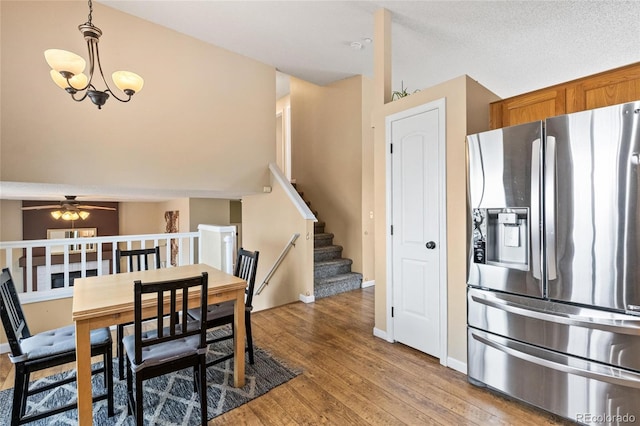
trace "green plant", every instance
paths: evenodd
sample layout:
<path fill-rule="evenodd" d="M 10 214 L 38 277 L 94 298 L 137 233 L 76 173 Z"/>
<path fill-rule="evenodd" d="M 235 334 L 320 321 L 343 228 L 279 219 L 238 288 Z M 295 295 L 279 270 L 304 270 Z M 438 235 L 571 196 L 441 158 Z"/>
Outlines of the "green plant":
<path fill-rule="evenodd" d="M 407 90 L 407 88 L 404 88 L 402 79 L 401 81 L 401 90 L 399 91 L 393 91 L 392 94 L 392 101 L 398 99 L 405 97 L 411 94 Z M 415 90 L 413 93 L 419 92 L 419 90 Z"/>

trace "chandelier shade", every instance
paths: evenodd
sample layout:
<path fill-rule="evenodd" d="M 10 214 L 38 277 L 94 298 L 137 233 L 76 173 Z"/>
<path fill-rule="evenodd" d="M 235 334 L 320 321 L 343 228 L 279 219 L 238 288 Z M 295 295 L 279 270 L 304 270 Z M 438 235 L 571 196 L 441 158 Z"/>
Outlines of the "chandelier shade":
<path fill-rule="evenodd" d="M 115 84 L 118 88 L 124 92 L 131 91 L 135 93 L 139 92 L 143 87 L 144 81 L 140 76 L 132 72 L 126 71 L 117 71 L 112 74 L 112 78 Z"/>
<path fill-rule="evenodd" d="M 66 72 L 75 75 L 82 73 L 86 66 L 86 61 L 78 55 L 74 53 L 59 49 L 49 49 L 44 52 L 46 61 L 52 69 L 60 73 Z"/>
<path fill-rule="evenodd" d="M 88 80 L 87 76 L 83 73 L 77 74 L 67 80 L 56 70 L 53 69 L 49 72 L 53 80 L 60 88 L 65 89 L 70 86 L 76 90 L 83 90 L 87 86 Z"/>
<path fill-rule="evenodd" d="M 86 42 L 89 60 L 88 76 L 83 73 L 87 64 L 84 58 L 74 53 L 60 49 L 49 49 L 44 52 L 45 59 L 51 68 L 50 75 L 55 84 L 69 93 L 74 101 L 80 102 L 88 97 L 100 110 L 110 96 L 121 102 L 129 102 L 132 96 L 143 88 L 144 81 L 139 75 L 128 71 L 116 71 L 111 75 L 115 86 L 123 92 L 126 97 L 120 97 L 112 91 L 104 76 L 99 55 L 98 44 L 102 31 L 92 24 L 92 0 L 88 0 L 89 12 L 88 21 L 78 27 Z M 101 80 L 106 88 L 99 91 L 94 84 L 94 73 L 97 69 L 96 80 Z"/>

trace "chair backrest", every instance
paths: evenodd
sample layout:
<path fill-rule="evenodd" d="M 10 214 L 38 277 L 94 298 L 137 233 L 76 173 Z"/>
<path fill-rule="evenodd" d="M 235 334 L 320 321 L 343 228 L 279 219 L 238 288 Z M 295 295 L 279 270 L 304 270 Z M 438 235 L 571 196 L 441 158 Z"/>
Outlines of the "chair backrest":
<path fill-rule="evenodd" d="M 251 252 L 240 248 L 238 252 L 234 275 L 243 279 L 247 282 L 245 305 L 248 308 L 252 308 L 252 300 L 254 291 L 256 274 L 258 263 L 259 251 Z"/>
<path fill-rule="evenodd" d="M 116 249 L 116 273 L 121 273 L 121 259 L 126 257 L 128 264 L 128 271 L 141 271 L 144 267 L 145 271 L 149 269 L 149 256 L 154 255 L 154 261 L 155 269 L 160 269 L 161 265 L 160 260 L 160 250 L 159 246 L 152 248 L 144 249 L 124 250 Z"/>
<path fill-rule="evenodd" d="M 183 338 L 193 335 L 200 334 L 199 348 L 206 350 L 206 326 L 208 295 L 208 274 L 204 271 L 200 276 L 159 282 L 152 282 L 144 283 L 138 280 L 134 282 L 134 324 L 135 346 L 135 360 L 136 364 L 142 363 L 142 349 L 148 346 Z M 189 290 L 200 290 L 200 307 L 201 311 L 200 320 L 196 327 L 196 321 L 188 321 L 189 316 L 185 314 L 180 316 L 179 312 L 186 313 L 188 309 Z M 156 298 L 156 314 L 154 319 L 150 321 L 148 315 L 143 316 L 142 307 L 144 301 L 146 304 L 149 296 L 143 296 L 155 292 Z M 155 333 L 148 333 L 146 329 L 143 337 L 142 323 L 149 324 L 155 322 L 156 326 Z M 169 322 L 168 327 L 164 322 L 166 317 Z M 164 305 L 167 301 L 169 305 L 167 310 Z M 177 303 L 180 296 L 181 301 Z"/>
<path fill-rule="evenodd" d="M 0 286 L 1 301 L 0 308 L 0 315 L 13 357 L 19 357 L 23 353 L 19 342 L 23 339 L 31 336 L 10 272 L 8 268 L 4 268 L 2 271 Z"/>

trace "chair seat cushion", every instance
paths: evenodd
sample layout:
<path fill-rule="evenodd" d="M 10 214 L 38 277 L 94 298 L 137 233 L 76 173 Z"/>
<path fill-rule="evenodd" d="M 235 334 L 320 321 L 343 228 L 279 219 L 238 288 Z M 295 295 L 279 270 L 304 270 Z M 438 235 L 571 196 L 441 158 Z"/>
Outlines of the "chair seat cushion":
<path fill-rule="evenodd" d="M 122 341 L 126 354 L 130 361 L 133 372 L 139 371 L 146 367 L 164 364 L 173 360 L 192 355 L 206 353 L 207 348 L 200 349 L 200 336 L 196 335 L 188 336 L 184 338 L 156 344 L 142 348 L 142 359 L 140 364 L 135 363 L 135 335 L 129 335 L 124 337 Z M 151 330 L 142 334 L 143 339 L 150 338 L 155 338 L 157 334 L 156 330 Z M 188 330 L 198 327 L 198 322 L 188 323 Z M 165 327 L 165 333 L 168 334 L 169 330 Z"/>
<path fill-rule="evenodd" d="M 213 321 L 217 319 L 234 315 L 235 301 L 228 301 L 223 303 L 208 305 L 207 308 L 207 322 Z M 199 321 L 200 317 L 200 309 L 188 309 L 188 315 L 197 321 Z"/>
<path fill-rule="evenodd" d="M 21 357 L 12 357 L 12 362 L 22 362 L 28 360 L 34 360 L 55 355 L 69 353 L 74 353 L 76 348 L 75 333 L 75 325 L 66 326 L 34 335 L 21 341 L 20 344 L 23 354 Z M 111 343 L 111 335 L 108 328 L 103 328 L 92 330 L 90 335 L 92 347 Z"/>

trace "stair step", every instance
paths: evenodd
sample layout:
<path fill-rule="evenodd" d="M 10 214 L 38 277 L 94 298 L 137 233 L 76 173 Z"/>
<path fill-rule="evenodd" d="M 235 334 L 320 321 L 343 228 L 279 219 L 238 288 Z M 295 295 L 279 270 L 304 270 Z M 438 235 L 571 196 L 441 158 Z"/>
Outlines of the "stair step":
<path fill-rule="evenodd" d="M 318 222 L 314 222 L 314 234 L 319 234 L 324 233 L 325 229 L 325 222 L 321 221 L 316 221 Z"/>
<path fill-rule="evenodd" d="M 314 247 L 320 247 L 332 245 L 334 234 L 330 233 L 317 233 L 319 234 L 314 234 Z"/>
<path fill-rule="evenodd" d="M 326 261 L 327 260 L 339 259 L 342 257 L 342 253 L 343 247 L 338 245 L 331 245 L 327 246 L 318 247 L 314 248 L 314 262 Z"/>
<path fill-rule="evenodd" d="M 362 274 L 353 272 L 350 272 L 323 279 L 314 280 L 314 295 L 315 299 L 326 297 L 360 288 L 362 284 Z"/>
<path fill-rule="evenodd" d="M 339 258 L 341 259 L 335 259 L 316 262 L 314 264 L 314 280 L 326 278 L 336 275 L 345 274 L 351 272 L 351 266 L 353 262 L 351 259 Z"/>

